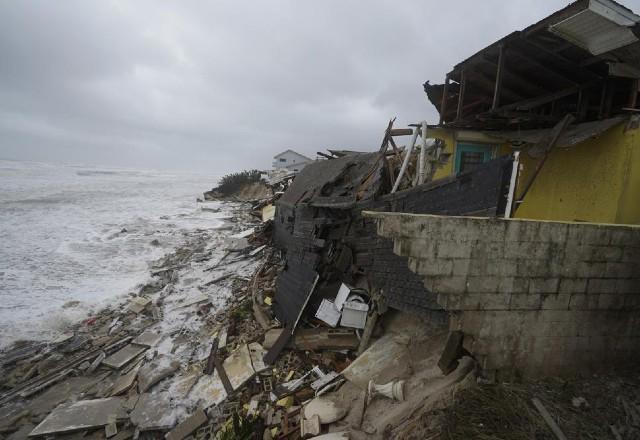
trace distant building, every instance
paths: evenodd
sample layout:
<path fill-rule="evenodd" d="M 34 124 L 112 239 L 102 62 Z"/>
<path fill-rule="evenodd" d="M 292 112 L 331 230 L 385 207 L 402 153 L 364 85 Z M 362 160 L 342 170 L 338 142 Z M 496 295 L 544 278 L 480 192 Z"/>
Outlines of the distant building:
<path fill-rule="evenodd" d="M 278 169 L 286 169 L 292 172 L 298 172 L 302 170 L 305 166 L 313 161 L 312 159 L 294 151 L 290 149 L 280 153 L 274 157 L 273 168 Z"/>

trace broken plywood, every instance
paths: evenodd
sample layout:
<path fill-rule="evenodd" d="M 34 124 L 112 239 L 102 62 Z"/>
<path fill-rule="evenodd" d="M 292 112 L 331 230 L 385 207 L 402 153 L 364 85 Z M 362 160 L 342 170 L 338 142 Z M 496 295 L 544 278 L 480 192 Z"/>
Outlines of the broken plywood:
<path fill-rule="evenodd" d="M 103 361 L 102 364 L 115 369 L 119 369 L 125 366 L 143 352 L 147 350 L 147 348 L 139 345 L 133 344 L 129 344 L 120 350 L 110 356 Z"/>
<path fill-rule="evenodd" d="M 110 421 L 110 417 L 115 416 L 116 420 L 123 420 L 128 417 L 121 398 L 112 397 L 103 399 L 87 400 L 63 404 L 54 409 L 39 425 L 34 428 L 29 435 L 30 437 L 77 431 L 86 429 L 106 426 Z"/>

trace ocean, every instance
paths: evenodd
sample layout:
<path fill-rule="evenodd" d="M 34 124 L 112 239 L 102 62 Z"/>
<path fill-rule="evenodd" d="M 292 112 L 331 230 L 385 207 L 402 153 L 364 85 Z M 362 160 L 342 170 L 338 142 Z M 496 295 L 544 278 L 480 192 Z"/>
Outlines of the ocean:
<path fill-rule="evenodd" d="M 107 304 L 125 296 L 148 279 L 150 263 L 184 244 L 193 234 L 222 226 L 224 214 L 201 210 L 196 199 L 215 184 L 216 176 L 195 175 L 0 160 L 0 348 L 22 339 L 50 339 L 67 325 L 94 313 Z"/>

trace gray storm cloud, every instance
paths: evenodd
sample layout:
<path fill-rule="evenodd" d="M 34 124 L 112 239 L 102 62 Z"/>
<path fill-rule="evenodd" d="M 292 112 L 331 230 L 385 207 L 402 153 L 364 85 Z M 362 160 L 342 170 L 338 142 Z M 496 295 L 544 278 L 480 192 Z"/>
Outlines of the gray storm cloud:
<path fill-rule="evenodd" d="M 436 111 L 428 102 L 420 86 L 427 78 L 438 83 L 455 63 L 514 30 L 527 26 L 566 4 L 560 1 L 489 0 L 483 1 L 302 1 L 109 1 L 97 0 L 57 1 L 16 0 L 0 2 L 0 158 L 82 163 L 100 165 L 198 171 L 216 174 L 239 168 L 269 166 L 273 154 L 290 147 L 312 156 L 327 147 L 375 150 L 389 117 L 397 116 L 399 125 L 421 120 L 436 121 Z"/>

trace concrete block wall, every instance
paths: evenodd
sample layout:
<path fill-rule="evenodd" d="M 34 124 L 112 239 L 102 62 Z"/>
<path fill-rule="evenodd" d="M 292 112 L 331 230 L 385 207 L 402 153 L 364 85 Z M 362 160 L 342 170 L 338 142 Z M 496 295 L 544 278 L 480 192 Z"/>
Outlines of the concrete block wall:
<path fill-rule="evenodd" d="M 451 313 L 450 327 L 465 332 L 465 346 L 476 356 L 484 369 L 528 375 L 568 373 L 595 370 L 612 363 L 623 363 L 636 359 L 640 350 L 640 226 L 611 225 L 384 213 L 363 213 L 377 220 L 378 234 L 394 239 L 394 253 L 407 257 L 410 269 L 423 277 L 426 288 L 437 294 L 438 303 Z"/>

